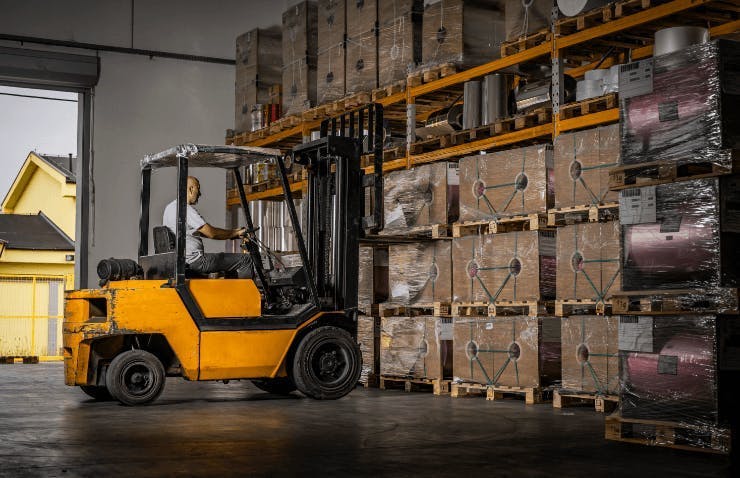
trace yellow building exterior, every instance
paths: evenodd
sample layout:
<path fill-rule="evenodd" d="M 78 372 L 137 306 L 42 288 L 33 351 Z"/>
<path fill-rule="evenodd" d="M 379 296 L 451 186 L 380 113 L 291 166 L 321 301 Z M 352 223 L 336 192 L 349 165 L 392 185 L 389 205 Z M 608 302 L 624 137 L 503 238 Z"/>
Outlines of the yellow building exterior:
<path fill-rule="evenodd" d="M 0 255 L 0 357 L 24 357 L 61 358 L 61 333 L 63 310 L 64 290 L 73 288 L 76 191 L 74 168 L 75 158 L 44 155 L 30 152 L 3 201 L 0 216 Z"/>

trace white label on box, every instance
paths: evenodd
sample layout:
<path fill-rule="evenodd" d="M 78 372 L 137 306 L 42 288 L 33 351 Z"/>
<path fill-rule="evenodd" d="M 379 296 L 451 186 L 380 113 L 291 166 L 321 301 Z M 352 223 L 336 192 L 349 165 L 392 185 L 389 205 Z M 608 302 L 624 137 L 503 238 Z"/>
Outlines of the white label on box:
<path fill-rule="evenodd" d="M 491 322 L 487 322 L 485 325 L 485 329 L 488 330 L 493 330 L 494 326 L 495 325 Z"/>
<path fill-rule="evenodd" d="M 620 192 L 619 203 L 619 219 L 621 224 L 626 225 L 632 224 L 653 223 L 657 222 L 656 203 L 656 186 L 641 187 L 643 188 L 625 189 Z"/>
<path fill-rule="evenodd" d="M 653 92 L 653 59 L 651 58 L 619 66 L 619 98 L 623 99 L 648 94 Z"/>
<path fill-rule="evenodd" d="M 653 318 L 648 316 L 621 316 L 619 324 L 619 351 L 627 351 L 653 353 Z"/>
<path fill-rule="evenodd" d="M 460 184 L 459 177 L 459 168 L 457 163 L 449 163 L 447 171 L 447 182 L 448 186 L 456 186 Z"/>
<path fill-rule="evenodd" d="M 453 340 L 453 328 L 451 322 L 440 322 L 439 327 L 439 340 Z"/>

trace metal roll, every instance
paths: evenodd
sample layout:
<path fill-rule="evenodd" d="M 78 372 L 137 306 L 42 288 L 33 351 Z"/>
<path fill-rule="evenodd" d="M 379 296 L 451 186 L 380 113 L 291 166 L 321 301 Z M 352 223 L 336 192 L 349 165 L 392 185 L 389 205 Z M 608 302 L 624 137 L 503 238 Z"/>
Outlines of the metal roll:
<path fill-rule="evenodd" d="M 575 16 L 580 14 L 605 5 L 609 3 L 610 0 L 557 0 L 558 9 L 566 16 Z"/>
<path fill-rule="evenodd" d="M 653 55 L 658 56 L 682 50 L 694 44 L 705 43 L 709 41 L 709 33 L 708 29 L 702 27 L 684 26 L 661 29 L 655 32 L 654 37 L 654 42 Z"/>
<path fill-rule="evenodd" d="M 481 81 L 469 81 L 464 83 L 463 124 L 463 129 L 470 129 L 480 126 L 481 120 Z"/>
<path fill-rule="evenodd" d="M 500 119 L 510 116 L 508 97 L 511 87 L 511 76 L 502 74 L 491 74 L 484 77 L 481 88 L 481 125 L 488 125 L 493 123 Z"/>

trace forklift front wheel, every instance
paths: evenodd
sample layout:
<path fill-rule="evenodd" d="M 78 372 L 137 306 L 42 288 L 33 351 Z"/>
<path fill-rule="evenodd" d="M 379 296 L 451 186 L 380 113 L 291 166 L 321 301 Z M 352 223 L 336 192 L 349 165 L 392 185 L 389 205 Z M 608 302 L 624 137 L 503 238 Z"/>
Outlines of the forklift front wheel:
<path fill-rule="evenodd" d="M 322 326 L 308 333 L 301 341 L 295 353 L 292 371 L 294 381 L 299 391 L 314 399 L 337 399 L 346 395 L 355 388 L 360 376 L 362 363 L 360 350 L 358 344 L 346 330 L 332 326 Z"/>
<path fill-rule="evenodd" d="M 142 350 L 130 350 L 121 353 L 114 358 L 107 370 L 106 377 L 106 386 L 111 395 L 123 404 L 131 406 L 145 404 L 153 401 L 163 392 L 165 380 L 165 372 L 164 367 L 158 358 L 149 352 Z"/>

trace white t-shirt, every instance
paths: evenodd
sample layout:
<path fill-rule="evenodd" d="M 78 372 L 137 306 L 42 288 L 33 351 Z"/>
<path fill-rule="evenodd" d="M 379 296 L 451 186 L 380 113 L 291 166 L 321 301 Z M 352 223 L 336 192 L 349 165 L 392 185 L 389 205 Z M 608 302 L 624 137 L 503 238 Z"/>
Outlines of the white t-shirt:
<path fill-rule="evenodd" d="M 192 263 L 204 254 L 204 248 L 202 240 L 197 232 L 206 222 L 199 213 L 193 206 L 188 204 L 186 210 L 186 240 L 185 257 L 187 263 Z M 167 226 L 176 235 L 177 209 L 177 200 L 174 200 L 165 207 L 163 214 L 163 225 Z"/>

